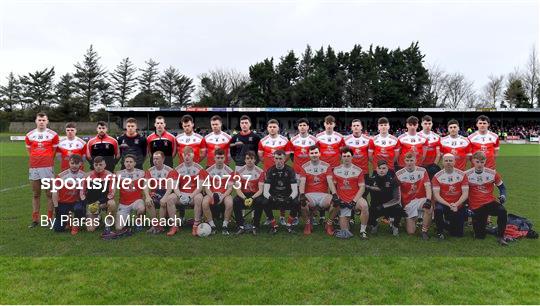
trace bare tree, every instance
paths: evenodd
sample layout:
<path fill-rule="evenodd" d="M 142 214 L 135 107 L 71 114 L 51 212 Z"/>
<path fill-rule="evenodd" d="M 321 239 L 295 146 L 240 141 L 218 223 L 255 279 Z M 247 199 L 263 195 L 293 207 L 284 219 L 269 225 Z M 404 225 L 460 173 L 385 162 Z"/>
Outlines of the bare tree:
<path fill-rule="evenodd" d="M 454 108 L 458 108 L 459 106 L 470 105 L 472 100 L 473 96 L 475 96 L 475 91 L 473 87 L 473 82 L 467 80 L 463 74 L 459 73 L 455 73 L 448 75 L 445 79 L 441 106 L 445 107 Z"/>
<path fill-rule="evenodd" d="M 482 94 L 480 101 L 482 102 L 482 106 L 487 107 L 495 107 L 499 106 L 503 99 L 504 79 L 503 75 L 499 76 L 491 75 L 490 74 L 488 83 L 483 87 Z"/>
<path fill-rule="evenodd" d="M 522 80 L 530 102 L 533 107 L 537 105 L 538 102 L 535 96 L 537 89 L 540 85 L 540 64 L 537 52 L 534 45 L 531 50 L 528 61 L 525 67 Z"/>
<path fill-rule="evenodd" d="M 199 78 L 201 82 L 196 95 L 199 100 L 199 105 L 232 106 L 241 106 L 243 95 L 246 87 L 249 82 L 249 76 L 232 69 L 216 69 L 200 75 Z"/>
<path fill-rule="evenodd" d="M 443 101 L 442 100 L 444 96 L 445 88 L 445 84 L 447 76 L 446 72 L 441 68 L 437 65 L 433 65 L 428 68 L 429 76 L 429 83 L 426 89 L 427 96 L 434 102 L 435 106 L 441 106 Z"/>

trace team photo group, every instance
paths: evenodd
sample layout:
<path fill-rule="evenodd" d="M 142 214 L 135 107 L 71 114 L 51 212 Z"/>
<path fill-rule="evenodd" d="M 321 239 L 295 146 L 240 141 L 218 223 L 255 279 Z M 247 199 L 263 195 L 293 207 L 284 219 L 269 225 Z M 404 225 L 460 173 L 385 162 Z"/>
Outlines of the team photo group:
<path fill-rule="evenodd" d="M 379 233 L 380 224 L 388 223 L 390 235 L 399 236 L 400 231 L 427 240 L 432 236 L 439 240 L 464 236 L 464 228 L 471 223 L 474 239 L 485 239 L 492 216 L 496 217 L 496 240 L 501 245 L 509 245 L 504 237 L 507 220 L 505 184 L 496 169 L 500 137 L 489 130 L 490 119 L 482 114 L 476 118 L 476 131 L 466 137 L 461 134 L 458 120 L 447 121 L 448 134 L 444 137 L 432 131 L 432 118 L 426 115 L 421 118 L 411 116 L 406 119 L 406 131 L 396 137 L 390 134 L 390 122 L 385 116 L 377 119 L 378 135 L 367 135 L 359 118 L 350 122 L 350 135 L 343 135 L 336 131 L 336 118 L 330 115 L 324 118 L 324 131 L 313 134 L 308 118 L 300 118 L 294 123 L 297 133 L 289 139 L 280 132 L 280 122 L 274 118 L 267 122 L 265 137 L 252 131 L 251 118 L 244 114 L 239 121 L 240 131 L 229 134 L 222 130 L 222 118 L 216 115 L 210 118 L 210 131 L 203 136 L 195 131 L 194 119 L 189 113 L 179 118 L 182 133 L 175 135 L 167 131 L 165 117 L 157 116 L 154 121 L 155 130 L 146 137 L 139 133 L 136 118 L 125 119 L 125 133 L 117 138 L 109 136 L 107 122 L 97 122 L 97 135 L 86 142 L 77 136 L 77 126 L 75 122 L 66 123 L 64 137 L 49 128 L 47 113 L 37 113 L 36 128 L 26 135 L 25 140 L 29 156 L 29 176 L 33 192 L 31 227 L 48 226 L 58 232 L 69 232 L 76 236 L 81 229 L 91 232 L 102 229 L 102 239 L 114 239 L 140 232 L 173 236 L 190 227 L 193 236 L 206 236 L 220 232 L 224 235 L 257 234 L 262 232 L 261 224 L 271 235 L 280 232 L 311 234 L 319 223 L 327 235 L 342 238 L 358 237 L 365 240 Z M 47 215 L 40 215 L 41 194 L 47 199 Z M 193 209 L 193 217 L 186 221 L 186 209 Z M 55 161 L 60 161 L 59 170 L 55 175 Z M 91 183 L 67 184 L 74 181 Z"/>

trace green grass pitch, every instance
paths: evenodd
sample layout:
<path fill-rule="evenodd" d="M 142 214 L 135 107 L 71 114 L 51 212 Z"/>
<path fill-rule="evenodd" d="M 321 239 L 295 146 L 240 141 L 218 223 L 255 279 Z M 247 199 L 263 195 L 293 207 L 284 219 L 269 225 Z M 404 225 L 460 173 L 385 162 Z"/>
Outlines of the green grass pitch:
<path fill-rule="evenodd" d="M 0 304 L 68 303 L 87 304 L 127 304 L 131 303 L 170 304 L 212 303 L 225 304 L 308 304 L 312 303 L 341 304 L 391 303 L 410 304 L 438 303 L 449 304 L 537 304 L 540 300 L 540 241 L 523 239 L 505 248 L 498 246 L 493 235 L 482 241 L 475 241 L 471 235 L 471 227 L 466 227 L 466 238 L 423 242 L 417 237 L 409 237 L 402 233 L 396 239 L 383 228 L 366 242 L 356 238 L 344 241 L 325 236 L 319 225 L 312 236 L 291 235 L 281 232 L 274 237 L 263 232 L 258 236 L 225 237 L 218 235 L 203 239 L 191 237 L 190 231 L 184 229 L 174 237 L 152 236 L 141 233 L 121 240 L 101 241 L 96 233 L 82 232 L 76 236 L 55 233 L 45 228 L 28 229 L 31 210 L 31 193 L 27 178 L 27 158 L 22 141 L 14 143 L 2 138 L 0 149 Z M 498 168 L 508 189 L 508 212 L 528 217 L 540 229 L 540 145 L 502 145 Z M 42 201 L 42 214 L 47 205 Z M 353 229 L 357 233 L 358 224 Z"/>

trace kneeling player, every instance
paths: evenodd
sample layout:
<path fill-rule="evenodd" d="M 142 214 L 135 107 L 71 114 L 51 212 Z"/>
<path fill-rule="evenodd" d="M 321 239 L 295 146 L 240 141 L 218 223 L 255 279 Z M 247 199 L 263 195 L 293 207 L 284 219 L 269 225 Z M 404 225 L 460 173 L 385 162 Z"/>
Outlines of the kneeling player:
<path fill-rule="evenodd" d="M 87 188 L 87 183 L 83 184 L 83 188 L 80 192 L 81 201 L 83 201 L 86 212 L 86 217 L 95 221 L 87 223 L 87 230 L 91 232 L 95 231 L 99 222 L 100 210 L 106 210 L 108 216 L 115 216 L 117 207 L 114 198 L 114 188 L 112 188 L 112 174 L 106 168 L 106 164 L 105 159 L 101 156 L 96 156 L 93 160 L 93 167 L 95 168 L 86 174 L 85 179 L 89 179 L 91 188 Z M 105 229 L 102 235 L 106 236 L 110 234 L 110 227 L 109 222 L 114 219 L 104 218 L 105 225 Z"/>
<path fill-rule="evenodd" d="M 332 199 L 335 207 L 339 207 L 339 222 L 343 237 L 348 237 L 353 236 L 349 229 L 349 220 L 354 210 L 361 211 L 360 220 L 361 220 L 360 239 L 368 239 L 366 231 L 367 225 L 369 218 L 368 204 L 362 196 L 365 189 L 364 175 L 359 167 L 352 164 L 353 150 L 349 147 L 343 147 L 340 149 L 341 155 L 341 165 L 332 169 L 332 180 L 329 185 L 330 190 L 332 194 Z M 335 213 L 331 217 L 332 221 L 336 214 Z"/>
<path fill-rule="evenodd" d="M 135 168 L 137 161 L 135 156 L 130 154 L 124 155 L 124 169 L 117 172 L 117 179 L 120 184 L 119 199 L 119 203 L 116 222 L 117 235 L 130 231 L 124 226 L 132 221 L 129 220 L 132 211 L 136 213 L 138 218 L 145 213 L 145 206 L 142 197 L 142 190 L 140 180 L 145 178 L 145 171 Z M 140 226 L 136 228 L 140 231 Z"/>
<path fill-rule="evenodd" d="M 508 245 L 504 237 L 504 234 L 507 222 L 507 211 L 503 205 L 506 201 L 506 189 L 499 174 L 494 169 L 485 168 L 486 155 L 480 151 L 473 154 L 472 159 L 473 167 L 465 172 L 469 183 L 469 206 L 473 213 L 473 228 L 475 238 L 484 239 L 486 235 L 487 216 L 497 216 L 497 225 L 498 229 L 497 234 L 498 242 L 504 246 Z M 499 190 L 499 196 L 497 200 L 494 196 L 493 191 L 495 185 Z"/>
<path fill-rule="evenodd" d="M 393 219 L 390 228 L 394 236 L 397 236 L 399 232 L 399 226 L 403 211 L 400 202 L 399 184 L 394 173 L 390 170 L 385 160 L 378 160 L 376 170 L 369 178 L 366 187 L 368 189 L 371 196 L 371 203 L 369 210 L 369 224 L 371 227 L 371 233 L 374 234 L 378 232 L 378 224 L 377 219 L 382 216 L 387 216 Z"/>
<path fill-rule="evenodd" d="M 315 145 L 309 146 L 309 154 L 310 160 L 302 165 L 300 169 L 299 201 L 301 206 L 302 213 L 305 223 L 304 234 L 308 235 L 312 233 L 311 215 L 313 210 L 320 209 L 325 210 L 329 208 L 333 209 L 333 206 L 331 206 L 332 198 L 328 191 L 329 182 L 332 182 L 332 172 L 329 164 L 320 160 L 320 149 Z M 327 224 L 326 229 L 328 234 L 332 235 L 331 224 Z M 333 222 L 333 218 L 329 218 L 329 222 Z M 333 211 L 331 211 L 329 215 L 333 215 Z"/>
<path fill-rule="evenodd" d="M 204 181 L 207 175 L 202 166 L 194 162 L 195 153 L 192 147 L 186 146 L 181 153 L 183 162 L 175 169 L 180 179 L 180 186 L 175 186 L 174 191 L 170 196 L 172 199 L 172 204 L 178 206 L 181 211 L 190 206 L 194 208 L 194 223 L 192 229 L 192 235 L 197 236 L 197 229 L 201 219 L 203 198 L 202 189 L 198 183 Z M 177 232 L 178 227 L 174 227 L 166 235 L 171 236 Z"/>
<path fill-rule="evenodd" d="M 416 220 L 419 215 L 423 215 L 422 236 L 423 241 L 429 239 L 428 232 L 431 220 L 431 213 L 432 209 L 431 200 L 432 192 L 428 174 L 426 169 L 416 165 L 416 157 L 414 153 L 408 151 L 404 157 L 405 167 L 395 173 L 400 186 L 401 201 L 407 217 L 407 222 L 406 227 L 408 235 L 413 235 L 416 230 Z"/>
<path fill-rule="evenodd" d="M 255 215 L 254 214 L 252 233 L 256 235 L 256 230 L 259 226 L 262 212 L 263 198 L 262 194 L 265 176 L 264 171 L 255 164 L 257 158 L 255 152 L 249 150 L 245 155 L 245 166 L 238 166 L 235 173 L 235 182 L 239 179 L 240 186 L 236 190 L 237 195 L 234 199 L 234 209 L 235 219 L 238 226 L 237 234 L 241 234 L 245 232 L 243 210 L 247 208 L 254 207 Z"/>
<path fill-rule="evenodd" d="M 439 239 L 445 239 L 444 233 L 444 229 L 448 229 L 450 236 L 462 237 L 463 235 L 465 216 L 466 212 L 463 204 L 467 201 L 469 190 L 468 179 L 464 172 L 458 169 L 454 168 L 455 163 L 455 159 L 454 155 L 448 153 L 443 156 L 443 163 L 444 169 L 437 173 L 432 180 L 433 192 L 436 202 L 434 211 L 437 230 L 437 235 Z M 447 227 L 446 221 L 450 222 Z"/>
<path fill-rule="evenodd" d="M 264 190 L 263 194 L 265 199 L 263 206 L 263 208 L 270 221 L 271 228 L 270 231 L 273 234 L 277 232 L 277 224 L 274 218 L 272 209 L 289 210 L 289 217 L 286 223 L 287 232 L 292 233 L 292 224 L 295 217 L 297 217 L 299 209 L 298 194 L 298 186 L 294 170 L 289 166 L 285 164 L 286 158 L 286 153 L 282 150 L 278 150 L 273 153 L 275 164 L 267 170 L 264 186 Z"/>
<path fill-rule="evenodd" d="M 233 201 L 231 196 L 232 188 L 231 180 L 233 175 L 233 170 L 225 164 L 225 150 L 219 148 L 215 150 L 214 159 L 215 163 L 206 170 L 208 174 L 208 184 L 203 183 L 206 195 L 203 199 L 202 206 L 205 217 L 212 228 L 212 233 L 216 233 L 216 227 L 212 217 L 217 217 L 222 213 L 224 213 L 224 217 L 222 229 L 222 235 L 229 235 L 228 226 L 232 216 L 233 206 Z"/>
<path fill-rule="evenodd" d="M 152 224 L 153 224 L 147 232 L 153 234 L 159 234 L 165 231 L 158 221 L 156 209 L 160 209 L 160 217 L 165 218 L 168 209 L 171 208 L 170 214 L 175 215 L 175 211 L 174 203 L 170 206 L 167 201 L 168 197 L 173 191 L 173 186 L 167 186 L 168 179 L 174 179 L 176 173 L 174 169 L 164 164 L 165 160 L 165 154 L 161 151 L 155 151 L 152 156 L 152 161 L 154 165 L 146 171 L 145 177 L 146 181 L 146 185 L 144 190 L 146 211 L 149 213 Z"/>
<path fill-rule="evenodd" d="M 79 221 L 84 217 L 84 211 L 83 206 L 79 204 L 80 200 L 80 192 L 77 188 L 76 180 L 84 178 L 85 174 L 82 170 L 80 170 L 82 163 L 82 156 L 74 154 L 68 158 L 68 162 L 69 168 L 58 174 L 57 177 L 62 180 L 64 184 L 62 188 L 57 191 L 52 193 L 52 198 L 55 209 L 54 230 L 58 232 L 64 231 L 67 222 L 69 218 L 69 213 L 72 212 L 75 218 Z M 76 220 L 76 224 L 71 224 L 71 234 L 74 235 L 78 234 L 79 224 Z"/>

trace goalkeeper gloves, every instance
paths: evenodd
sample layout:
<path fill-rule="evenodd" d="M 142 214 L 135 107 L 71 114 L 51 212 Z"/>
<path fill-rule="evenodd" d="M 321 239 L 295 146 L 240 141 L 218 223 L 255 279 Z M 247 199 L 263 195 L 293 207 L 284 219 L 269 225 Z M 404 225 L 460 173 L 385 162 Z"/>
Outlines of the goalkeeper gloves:
<path fill-rule="evenodd" d="M 246 198 L 244 201 L 244 205 L 247 207 L 251 207 L 253 203 L 253 199 L 251 198 Z"/>
<path fill-rule="evenodd" d="M 500 195 L 499 197 L 499 201 L 502 206 L 506 201 L 506 196 L 504 195 Z"/>

